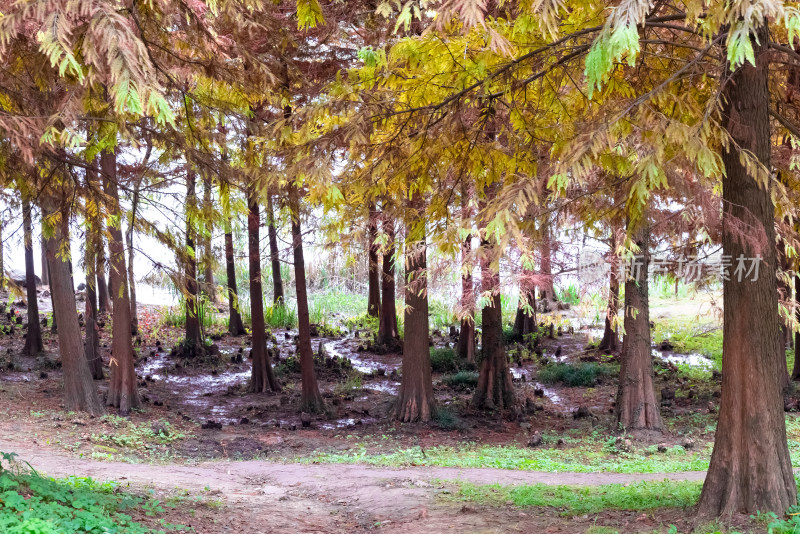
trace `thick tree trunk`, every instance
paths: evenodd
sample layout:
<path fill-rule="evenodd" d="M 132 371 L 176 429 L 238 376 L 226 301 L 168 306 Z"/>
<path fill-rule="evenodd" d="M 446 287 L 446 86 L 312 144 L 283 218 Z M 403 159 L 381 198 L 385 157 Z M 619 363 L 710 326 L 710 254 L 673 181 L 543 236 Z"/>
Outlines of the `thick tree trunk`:
<path fill-rule="evenodd" d="M 186 234 L 185 239 L 186 243 L 184 273 L 186 313 L 185 338 L 185 351 L 197 354 L 202 344 L 202 334 L 200 320 L 198 313 L 198 285 L 197 281 L 196 230 L 195 220 L 196 214 L 196 173 L 190 166 L 187 170 L 186 217 Z"/>
<path fill-rule="evenodd" d="M 634 240 L 640 251 L 631 265 L 631 270 L 625 284 L 625 316 L 624 320 L 625 334 L 623 341 L 619 386 L 616 402 L 616 413 L 618 423 L 627 430 L 662 430 L 662 423 L 653 382 L 653 372 L 649 318 L 649 305 L 648 278 L 650 230 L 645 226 L 635 231 Z"/>
<path fill-rule="evenodd" d="M 252 355 L 251 390 L 255 392 L 277 391 L 281 388 L 274 375 L 269 353 L 266 348 L 266 340 L 261 267 L 260 244 L 260 216 L 257 193 L 252 185 L 248 190 L 248 236 L 250 292 L 251 301 L 252 341 L 251 357 Z"/>
<path fill-rule="evenodd" d="M 284 291 L 282 278 L 276 227 L 272 197 L 271 193 L 267 195 L 268 237 L 270 250 L 270 254 L 273 284 L 273 304 L 280 304 L 284 302 Z"/>
<path fill-rule="evenodd" d="M 402 371 L 402 378 L 395 410 L 397 419 L 404 422 L 430 421 L 436 415 L 436 406 L 432 386 L 432 372 L 430 359 L 427 281 L 427 267 L 425 233 L 424 209 L 419 193 L 415 194 L 406 211 L 406 221 L 408 241 L 406 247 L 406 274 Z"/>
<path fill-rule="evenodd" d="M 378 231 L 377 227 L 378 221 L 378 214 L 374 204 L 370 205 L 368 225 L 368 238 L 369 242 L 368 259 L 368 315 L 375 317 L 379 317 L 381 304 L 380 297 L 380 269 L 378 259 L 378 253 L 379 245 L 376 243 Z"/>
<path fill-rule="evenodd" d="M 62 363 L 65 397 L 64 404 L 65 410 L 86 411 L 93 415 L 102 415 L 105 410 L 96 392 L 94 383 L 86 360 L 84 356 L 74 290 L 72 284 L 69 260 L 59 254 L 62 244 L 69 248 L 68 213 L 65 209 L 61 214 L 61 220 L 55 223 L 53 238 L 46 239 L 46 248 L 50 278 L 50 289 L 53 296 L 54 314 L 60 326 L 58 330 L 59 351 Z M 55 205 L 58 201 L 45 200 L 44 212 L 48 215 L 56 213 Z"/>
<path fill-rule="evenodd" d="M 140 407 L 140 400 L 137 389 L 137 379 L 134 368 L 134 354 L 131 335 L 132 327 L 130 299 L 127 284 L 128 278 L 125 259 L 125 250 L 121 226 L 123 215 L 119 202 L 117 179 L 117 161 L 115 152 L 102 152 L 101 157 L 101 168 L 103 175 L 104 190 L 109 200 L 108 212 L 115 224 L 109 225 L 109 277 L 111 294 L 114 295 L 114 308 L 112 326 L 112 347 L 110 365 L 110 378 L 107 405 L 117 407 L 121 416 L 127 416 L 131 409 Z"/>
<path fill-rule="evenodd" d="M 239 309 L 239 304 L 234 257 L 233 240 L 230 218 L 228 220 L 225 235 L 225 251 L 227 278 L 229 310 L 229 333 L 234 336 L 239 336 L 244 334 L 245 330 Z"/>
<path fill-rule="evenodd" d="M 319 390 L 314 367 L 313 354 L 311 343 L 310 320 L 308 302 L 300 217 L 300 193 L 296 185 L 290 181 L 288 186 L 289 206 L 291 214 L 291 226 L 298 313 L 299 347 L 302 383 L 301 402 L 301 410 L 313 413 L 321 412 L 325 410 L 324 402 Z"/>
<path fill-rule="evenodd" d="M 396 289 L 395 284 L 395 246 L 394 242 L 395 236 L 394 221 L 385 216 L 383 223 L 383 228 L 387 238 L 387 244 L 384 250 L 382 260 L 381 311 L 379 321 L 378 344 L 393 348 L 397 346 L 399 337 L 397 323 L 397 316 L 395 300 Z"/>
<path fill-rule="evenodd" d="M 769 47 L 766 24 L 751 41 L 755 54 L 756 67 L 746 63 L 724 77 L 722 119 L 733 141 L 722 155 L 726 171 L 723 181 L 723 253 L 736 265 L 740 258 L 754 258 L 758 253 L 762 255 L 756 281 L 753 275 L 739 278 L 734 271 L 723 283 L 724 302 L 722 388 L 714 448 L 698 507 L 699 514 L 710 516 L 728 515 L 734 513 L 774 512 L 780 515 L 797 501 L 797 490 L 788 449 L 780 377 L 785 357 L 778 344 L 778 323 L 774 211 L 769 188 L 759 185 L 741 160 L 741 150 L 747 150 L 764 165 L 763 173 L 770 172 L 771 141 L 769 115 L 770 96 L 768 87 Z M 759 233 L 764 232 L 760 250 L 747 243 L 740 229 L 742 221 Z"/>
<path fill-rule="evenodd" d="M 618 329 L 615 320 L 617 318 L 619 306 L 619 288 L 620 286 L 617 274 L 616 261 L 613 261 L 609 273 L 609 290 L 607 312 L 605 319 L 604 334 L 602 339 L 598 347 L 599 350 L 613 352 L 617 350 L 619 344 Z M 611 242 L 610 242 L 612 258 L 615 258 L 616 244 L 615 234 L 612 230 Z"/>
<path fill-rule="evenodd" d="M 105 276 L 106 264 L 105 247 L 103 234 L 105 229 L 101 226 L 99 229 L 100 237 L 100 241 L 97 250 L 96 261 L 97 283 L 98 307 L 99 313 L 103 314 L 112 312 L 112 305 L 107 282 Z"/>
<path fill-rule="evenodd" d="M 792 380 L 800 380 L 800 332 L 794 333 L 795 338 L 794 351 L 795 356 L 792 374 Z M 794 279 L 795 312 L 795 316 L 798 322 L 800 322 L 800 275 L 796 275 Z"/>
<path fill-rule="evenodd" d="M 533 274 L 527 271 L 523 273 L 523 278 L 520 297 L 515 319 L 514 328 L 515 333 L 522 338 L 537 331 L 536 320 L 536 301 L 535 288 L 526 280 Z"/>
<path fill-rule="evenodd" d="M 27 312 L 28 320 L 25 344 L 22 353 L 31 356 L 36 356 L 43 350 L 43 346 L 39 319 L 34 262 L 31 208 L 29 200 L 23 197 L 22 202 L 23 218 L 24 249 L 26 280 Z"/>
<path fill-rule="evenodd" d="M 503 344 L 502 327 L 502 314 L 499 273 L 492 269 L 490 256 L 492 245 L 482 240 L 481 276 L 482 292 L 492 294 L 490 301 L 482 308 L 482 356 L 478 382 L 473 399 L 473 405 L 480 409 L 508 409 L 514 406 L 515 398 L 512 380 Z"/>

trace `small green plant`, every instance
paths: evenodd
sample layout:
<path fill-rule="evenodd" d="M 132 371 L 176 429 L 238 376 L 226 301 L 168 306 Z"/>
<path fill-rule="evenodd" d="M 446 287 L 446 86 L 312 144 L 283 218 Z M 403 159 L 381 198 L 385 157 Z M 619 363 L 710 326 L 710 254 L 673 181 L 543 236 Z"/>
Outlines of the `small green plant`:
<path fill-rule="evenodd" d="M 566 303 L 574 306 L 580 304 L 580 295 L 579 291 L 578 286 L 574 284 L 571 284 L 563 288 L 559 287 L 555 288 L 556 297 L 558 301 Z"/>
<path fill-rule="evenodd" d="M 350 373 L 345 381 L 338 384 L 334 387 L 334 394 L 340 396 L 346 396 L 354 394 L 361 391 L 363 387 L 362 374 L 356 370 Z"/>
<path fill-rule="evenodd" d="M 575 363 L 577 364 L 557 363 L 552 363 L 545 366 L 538 372 L 538 378 L 542 383 L 551 384 L 562 383 L 567 386 L 574 387 L 594 387 L 602 377 L 612 376 L 618 373 L 618 369 L 615 365 L 590 362 Z"/>
<path fill-rule="evenodd" d="M 477 386 L 479 375 L 477 372 L 471 371 L 460 371 L 455 374 L 447 375 L 442 378 L 442 382 L 449 387 L 456 390 L 460 390 L 473 389 Z"/>
<path fill-rule="evenodd" d="M 297 315 L 295 309 L 283 303 L 273 305 L 264 307 L 264 318 L 267 325 L 272 328 L 285 328 L 289 329 L 297 327 Z"/>
<path fill-rule="evenodd" d="M 455 372 L 458 368 L 458 359 L 454 349 L 450 348 L 431 348 L 430 353 L 431 367 L 434 372 Z"/>
<path fill-rule="evenodd" d="M 442 407 L 440 407 L 437 411 L 434 419 L 439 428 L 446 430 L 454 430 L 463 428 L 464 424 L 459 417 L 455 415 L 452 411 Z"/>

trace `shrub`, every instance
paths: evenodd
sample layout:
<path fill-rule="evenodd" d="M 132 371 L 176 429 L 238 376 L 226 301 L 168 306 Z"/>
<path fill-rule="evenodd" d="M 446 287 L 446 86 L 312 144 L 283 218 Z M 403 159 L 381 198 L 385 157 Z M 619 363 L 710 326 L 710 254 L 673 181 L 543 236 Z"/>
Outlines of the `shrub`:
<path fill-rule="evenodd" d="M 455 372 L 458 368 L 457 356 L 454 349 L 450 348 L 431 348 L 430 353 L 430 357 L 432 369 L 435 372 Z"/>
<path fill-rule="evenodd" d="M 567 386 L 574 387 L 580 386 L 585 387 L 592 387 L 596 385 L 601 377 L 615 375 L 619 370 L 611 365 L 591 362 L 574 364 L 558 363 L 548 364 L 541 369 L 538 374 L 538 379 L 542 382 L 548 384 L 562 383 Z"/>
<path fill-rule="evenodd" d="M 264 311 L 264 318 L 267 325 L 273 328 L 285 328 L 290 329 L 297 326 L 297 318 L 296 311 L 292 308 L 284 304 L 277 304 L 272 306 L 265 306 Z"/>
<path fill-rule="evenodd" d="M 443 377 L 442 382 L 449 387 L 458 390 L 464 390 L 470 388 L 474 388 L 477 386 L 479 374 L 473 371 L 460 371 L 456 373 L 449 375 Z"/>
<path fill-rule="evenodd" d="M 458 417 L 452 412 L 444 408 L 439 408 L 436 413 L 434 420 L 439 428 L 443 430 L 456 430 L 464 427 L 464 425 L 460 418 Z"/>

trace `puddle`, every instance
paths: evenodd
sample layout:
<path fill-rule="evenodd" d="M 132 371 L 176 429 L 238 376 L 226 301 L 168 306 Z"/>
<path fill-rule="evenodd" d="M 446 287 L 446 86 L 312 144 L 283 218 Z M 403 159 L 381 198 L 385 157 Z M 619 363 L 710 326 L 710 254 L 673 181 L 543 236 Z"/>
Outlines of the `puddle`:
<path fill-rule="evenodd" d="M 347 349 L 342 347 L 342 342 L 329 342 L 324 344 L 325 349 L 329 356 L 335 357 L 348 358 L 351 362 L 353 368 L 363 373 L 368 374 L 372 373 L 380 369 L 384 369 L 387 374 L 394 370 L 399 369 L 401 364 L 399 356 L 393 355 L 386 356 L 382 359 L 378 359 L 379 357 L 368 355 L 364 353 L 354 353 Z M 391 358 L 394 361 L 387 361 Z"/>
<path fill-rule="evenodd" d="M 377 418 L 367 417 L 362 418 L 344 418 L 329 422 L 321 423 L 317 426 L 321 429 L 326 430 L 346 428 L 351 426 L 356 427 L 371 424 L 377 422 Z M 357 424 L 360 420 L 361 424 Z"/>
<path fill-rule="evenodd" d="M 384 380 L 377 382 L 368 382 L 363 385 L 363 389 L 367 389 L 395 395 L 399 394 L 398 393 L 400 383 L 398 382 L 388 380 Z"/>
<path fill-rule="evenodd" d="M 546 398 L 554 405 L 562 409 L 566 409 L 563 399 L 552 389 L 540 383 L 532 381 L 531 373 L 530 370 L 524 367 L 515 367 L 513 366 L 509 369 L 514 379 L 519 380 L 525 377 L 525 383 L 530 387 L 542 390 L 545 398 Z"/>
<path fill-rule="evenodd" d="M 712 360 L 698 353 L 680 354 L 667 351 L 662 351 L 656 348 L 652 348 L 652 354 L 653 358 L 657 358 L 675 364 L 686 364 L 690 366 L 708 370 L 713 369 L 714 364 Z"/>

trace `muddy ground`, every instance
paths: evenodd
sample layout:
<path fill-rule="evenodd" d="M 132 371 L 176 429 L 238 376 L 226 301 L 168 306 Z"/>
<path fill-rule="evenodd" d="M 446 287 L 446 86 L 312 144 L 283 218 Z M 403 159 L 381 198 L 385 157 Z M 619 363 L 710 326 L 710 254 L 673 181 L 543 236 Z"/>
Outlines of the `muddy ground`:
<path fill-rule="evenodd" d="M 614 361 L 614 357 L 587 350 L 587 343 L 598 337 L 596 325 L 573 324 L 543 341 L 542 358 L 520 345 L 508 346 L 519 355 L 511 366 L 521 409 L 507 414 L 480 413 L 470 408 L 471 389 L 445 385 L 442 373 L 434 373 L 434 390 L 440 407 L 451 416 L 429 424 L 397 424 L 387 417 L 399 385 L 400 355 L 370 352 L 367 331 L 326 332 L 312 341 L 318 356 L 318 380 L 330 412 L 305 419 L 298 411 L 299 374 L 293 369 L 296 331 L 272 330 L 270 343 L 284 391 L 271 394 L 249 394 L 249 336 L 231 337 L 217 328 L 207 332 L 214 344 L 211 356 L 198 361 L 169 355 L 183 332 L 163 325 L 159 308 L 141 307 L 139 315 L 141 334 L 136 338 L 137 370 L 143 407 L 126 421 L 64 413 L 56 336 L 46 326 L 44 334 L 46 354 L 37 358 L 21 357 L 24 328 L 13 315 L 25 315 L 26 309 L 18 303 L 0 317 L 0 408 L 3 451 L 14 450 L 49 474 L 80 474 L 152 485 L 162 489 L 218 490 L 228 512 L 222 515 L 212 510 L 196 511 L 197 532 L 354 532 L 378 527 L 388 532 L 581 532 L 593 525 L 610 524 L 623 532 L 660 531 L 668 524 L 689 525 L 685 511 L 667 510 L 644 514 L 617 512 L 566 519 L 553 511 L 482 507 L 447 501 L 447 484 L 434 485 L 435 470 L 379 470 L 343 465 L 320 466 L 270 463 L 365 447 L 368 452 L 381 450 L 380 440 L 390 440 L 397 449 L 471 443 L 526 446 L 535 434 L 547 432 L 577 437 L 555 445 L 568 451 L 583 436 L 598 432 L 614 436 L 613 405 L 617 381 L 609 376 L 593 387 L 544 386 L 536 381 L 537 372 L 546 362 Z M 675 399 L 665 399 L 664 416 L 678 422 L 657 440 L 668 447 L 685 442 L 688 434 L 699 449 L 713 438 L 711 431 L 679 422 L 684 414 L 713 413 L 719 382 L 689 383 L 671 362 L 686 361 L 686 357 L 656 348 L 660 364 L 656 387 L 674 392 Z M 489 470 L 486 482 L 533 482 L 532 474 L 502 470 Z M 106 317 L 101 330 L 101 347 L 106 365 L 109 356 L 111 325 Z M 453 345 L 447 332 L 433 332 L 436 347 Z M 581 483 L 613 483 L 615 474 L 599 474 Z M 569 473 L 553 477 L 553 483 L 569 483 Z M 97 381 L 98 392 L 105 395 L 108 380 Z M 170 468 L 135 464 L 141 462 L 170 464 Z M 206 463 L 210 460 L 242 460 L 235 463 Z M 261 523 L 269 526 L 243 529 Z"/>

